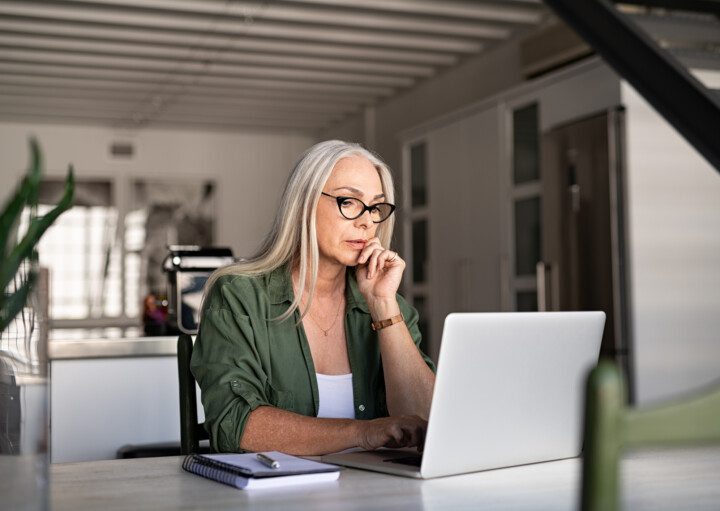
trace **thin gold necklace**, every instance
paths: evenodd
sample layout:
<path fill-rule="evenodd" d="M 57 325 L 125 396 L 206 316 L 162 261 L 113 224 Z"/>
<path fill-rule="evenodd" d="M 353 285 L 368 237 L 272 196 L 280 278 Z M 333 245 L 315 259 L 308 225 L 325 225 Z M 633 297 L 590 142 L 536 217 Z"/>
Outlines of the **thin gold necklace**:
<path fill-rule="evenodd" d="M 335 316 L 331 325 L 325 330 L 317 321 L 309 310 L 309 308 L 307 312 L 308 315 L 312 321 L 323 333 L 326 338 L 329 332 L 334 326 L 337 321 L 342 305 L 343 300 L 341 299 L 339 302 L 337 310 Z M 292 281 L 294 289 L 296 290 L 297 286 L 293 277 Z"/>
<path fill-rule="evenodd" d="M 342 300 L 340 300 L 335 316 L 331 325 L 326 329 L 322 327 L 308 310 L 308 314 L 310 318 L 321 331 L 323 331 L 324 336 L 327 337 L 329 332 L 334 326 L 339 316 L 340 311 L 342 304 Z"/>

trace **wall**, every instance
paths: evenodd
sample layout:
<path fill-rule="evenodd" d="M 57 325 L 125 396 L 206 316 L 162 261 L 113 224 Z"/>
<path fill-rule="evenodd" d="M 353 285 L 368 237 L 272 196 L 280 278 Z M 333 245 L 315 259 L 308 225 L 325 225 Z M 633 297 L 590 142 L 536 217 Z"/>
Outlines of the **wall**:
<path fill-rule="evenodd" d="M 503 43 L 485 54 L 468 60 L 456 68 L 443 72 L 434 78 L 425 82 L 412 91 L 376 107 L 376 128 L 377 150 L 390 164 L 394 168 L 399 168 L 401 163 L 401 148 L 397 137 L 399 132 L 425 121 L 485 98 L 523 82 L 520 66 L 519 49 L 519 38 Z"/>
<path fill-rule="evenodd" d="M 0 123 L 0 201 L 4 201 L 27 165 L 28 155 L 27 139 L 33 133 L 40 141 L 46 161 L 47 175 L 64 175 L 68 163 L 74 163 L 77 175 L 89 177 L 116 176 L 177 178 L 188 177 L 214 178 L 218 184 L 218 208 L 217 243 L 232 246 L 237 256 L 248 255 L 255 250 L 270 226 L 285 179 L 293 163 L 304 150 L 316 141 L 312 138 L 304 135 L 242 132 L 213 132 L 147 129 L 130 131 L 101 127 L 41 124 Z M 114 141 L 126 141 L 135 144 L 135 157 L 127 161 L 109 158 L 109 144 Z"/>
<path fill-rule="evenodd" d="M 634 337 L 635 385 L 637 402 L 642 404 L 683 393 L 720 378 L 720 175 L 628 84 L 622 84 L 623 103 L 627 110 L 628 219 Z M 720 73 L 715 73 L 715 87 L 720 86 Z"/>

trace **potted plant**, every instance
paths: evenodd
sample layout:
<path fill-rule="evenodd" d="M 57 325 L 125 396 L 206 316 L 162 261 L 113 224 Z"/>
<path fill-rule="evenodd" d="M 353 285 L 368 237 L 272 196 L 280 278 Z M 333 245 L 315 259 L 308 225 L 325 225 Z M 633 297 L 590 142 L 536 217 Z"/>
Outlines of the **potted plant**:
<path fill-rule="evenodd" d="M 63 195 L 59 203 L 45 215 L 37 216 L 37 206 L 43 165 L 41 151 L 36 140 L 30 139 L 30 166 L 15 192 L 7 201 L 0 212 L 0 474 L 0 492 L 3 502 L 11 509 L 46 509 L 48 505 L 47 481 L 48 465 L 47 438 L 48 432 L 47 409 L 47 369 L 37 357 L 38 350 L 46 350 L 32 336 L 32 320 L 28 332 L 15 332 L 8 328 L 19 313 L 25 314 L 38 278 L 38 256 L 36 248 L 39 240 L 52 223 L 72 205 L 74 193 L 73 168 L 69 168 Z M 28 227 L 22 237 L 17 236 L 21 215 L 27 207 L 30 212 Z"/>
<path fill-rule="evenodd" d="M 74 193 L 74 179 L 72 166 L 68 170 L 63 197 L 57 206 L 45 215 L 39 217 L 35 216 L 42 171 L 42 158 L 39 146 L 36 140 L 30 139 L 31 161 L 27 175 L 23 178 L 17 191 L 7 202 L 0 215 L 0 289 L 6 291 L 23 263 L 27 261 L 31 263 L 27 277 L 20 287 L 9 294 L 0 292 L 0 334 L 24 306 L 37 278 L 37 257 L 36 246 L 45 231 L 62 213 L 71 207 Z M 31 207 L 31 220 L 27 231 L 21 240 L 17 240 L 17 230 L 21 214 L 25 207 Z"/>

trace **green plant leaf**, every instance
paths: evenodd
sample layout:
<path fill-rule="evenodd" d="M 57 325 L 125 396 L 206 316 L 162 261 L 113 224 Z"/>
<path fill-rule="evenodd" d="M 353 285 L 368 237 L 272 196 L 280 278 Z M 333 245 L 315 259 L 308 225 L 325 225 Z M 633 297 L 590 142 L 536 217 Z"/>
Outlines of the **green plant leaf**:
<path fill-rule="evenodd" d="M 44 233 L 57 218 L 65 211 L 71 207 L 74 196 L 74 171 L 72 166 L 70 166 L 66 180 L 63 196 L 56 207 L 41 217 L 33 218 L 23 239 L 10 252 L 0 266 L 0 289 L 6 289 L 11 280 L 18 270 L 22 261 L 31 256 L 34 250 L 36 245 Z"/>
<path fill-rule="evenodd" d="M 24 207 L 34 198 L 36 203 L 41 176 L 42 166 L 42 158 L 38 143 L 33 137 L 30 141 L 30 147 L 31 155 L 29 168 L 18 189 L 6 204 L 0 216 L 0 255 L 3 259 L 9 251 L 8 245 L 12 239 L 11 234 L 19 219 Z"/>
<path fill-rule="evenodd" d="M 7 297 L 3 292 L 0 301 L 0 333 L 4 330 L 22 309 L 25 305 L 29 294 L 37 279 L 37 275 L 35 271 L 31 270 L 28 274 L 27 279 L 21 287 L 12 294 Z"/>

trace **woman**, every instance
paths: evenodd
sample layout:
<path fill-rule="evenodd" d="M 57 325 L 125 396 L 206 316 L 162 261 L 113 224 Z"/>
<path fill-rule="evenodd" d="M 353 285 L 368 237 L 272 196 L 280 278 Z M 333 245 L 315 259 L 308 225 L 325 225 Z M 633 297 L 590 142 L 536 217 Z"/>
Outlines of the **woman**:
<path fill-rule="evenodd" d="M 434 383 L 434 365 L 419 349 L 418 313 L 397 294 L 405 264 L 397 253 L 388 249 L 393 227 L 393 183 L 386 165 L 359 145 L 333 140 L 316 144 L 305 153 L 290 175 L 272 230 L 255 258 L 218 270 L 209 281 L 190 369 L 201 387 L 206 421 L 214 451 L 274 450 L 303 455 L 324 454 L 358 446 L 369 450 L 384 446 L 422 446 Z"/>

